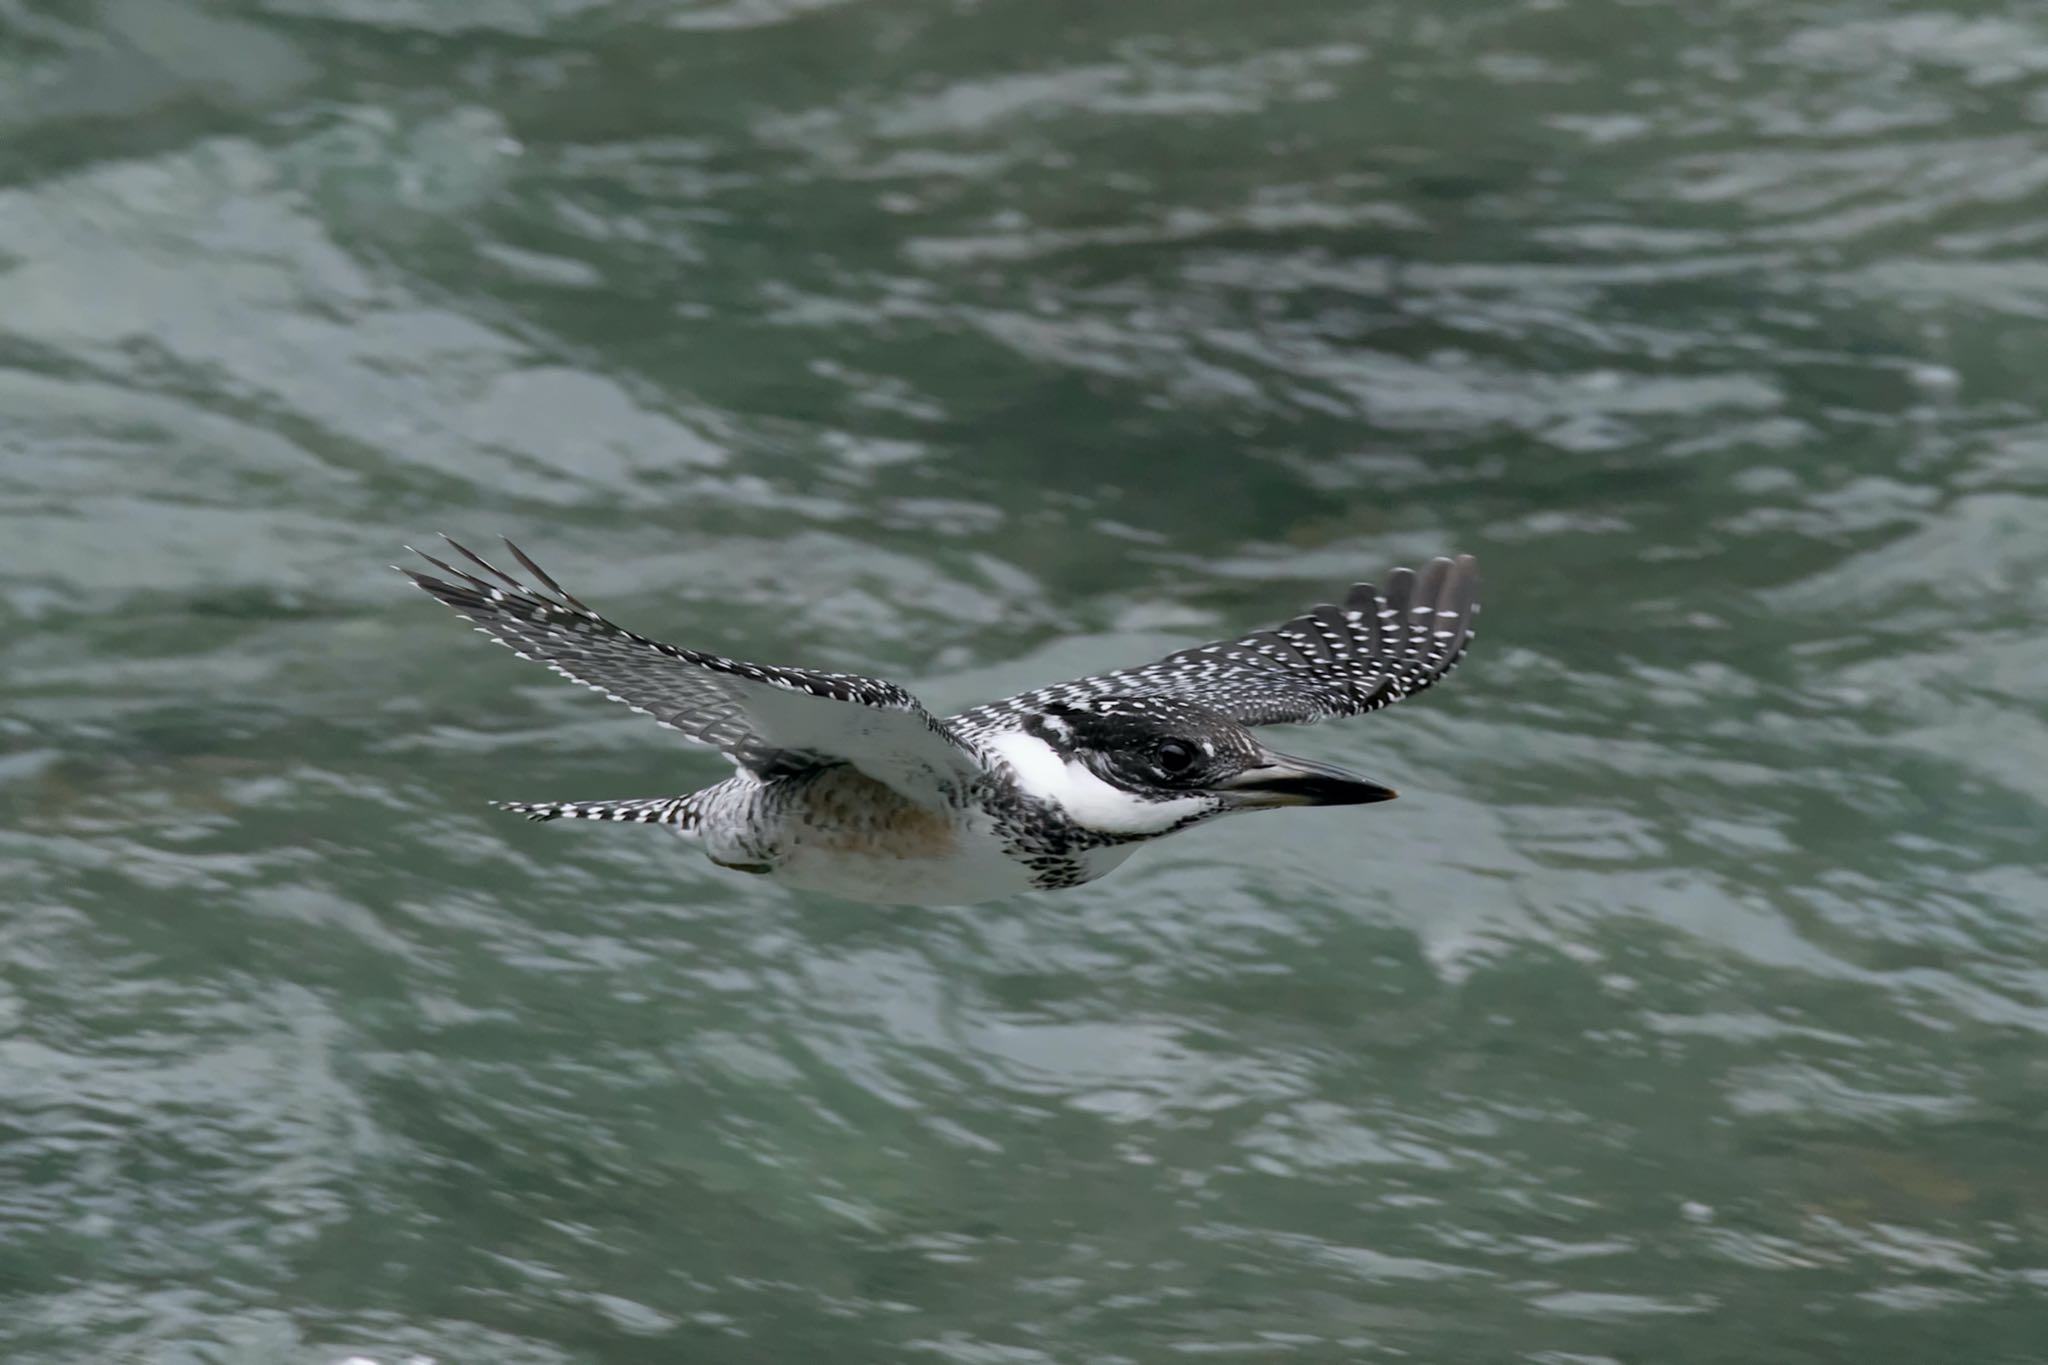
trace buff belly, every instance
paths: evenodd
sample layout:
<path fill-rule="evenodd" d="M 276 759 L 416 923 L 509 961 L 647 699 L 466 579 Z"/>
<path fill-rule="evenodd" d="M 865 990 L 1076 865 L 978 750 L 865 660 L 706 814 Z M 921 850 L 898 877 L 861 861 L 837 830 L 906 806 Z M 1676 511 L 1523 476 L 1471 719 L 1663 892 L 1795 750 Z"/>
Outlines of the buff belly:
<path fill-rule="evenodd" d="M 991 848 L 986 858 L 969 853 L 945 858 L 893 859 L 797 845 L 769 872 L 772 879 L 783 885 L 826 893 L 842 899 L 887 904 L 922 905 L 964 905 L 1006 897 L 1035 889 L 1030 871 Z"/>
<path fill-rule="evenodd" d="M 1034 888 L 1030 869 L 1005 855 L 998 837 L 982 823 L 961 813 L 920 807 L 863 778 L 885 798 L 862 807 L 814 806 L 783 826 L 782 851 L 770 864 L 772 878 L 781 883 L 856 900 L 905 904 L 966 904 L 1013 895 Z"/>
<path fill-rule="evenodd" d="M 903 904 L 957 905 L 992 900 L 1037 889 L 1033 868 L 1008 856 L 991 820 L 977 809 L 939 809 L 915 803 L 850 767 L 839 767 L 782 784 L 764 784 L 750 791 L 744 839 L 705 839 L 708 854 L 721 864 L 765 871 L 775 882 L 851 900 Z"/>

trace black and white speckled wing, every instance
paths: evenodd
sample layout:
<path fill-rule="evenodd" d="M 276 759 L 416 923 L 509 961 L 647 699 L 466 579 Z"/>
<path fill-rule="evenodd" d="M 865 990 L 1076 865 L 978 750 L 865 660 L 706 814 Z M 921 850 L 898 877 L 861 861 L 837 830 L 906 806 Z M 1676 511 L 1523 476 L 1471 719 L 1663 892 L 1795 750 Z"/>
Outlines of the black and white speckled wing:
<path fill-rule="evenodd" d="M 1017 713 L 1104 696 L 1172 695 L 1207 705 L 1246 725 L 1302 723 L 1369 712 L 1428 688 L 1457 665 L 1474 635 L 1479 575 L 1473 556 L 1434 559 L 1419 573 L 1403 567 L 1390 572 L 1383 589 L 1366 582 L 1353 586 L 1342 605 L 1321 605 L 1281 625 L 1241 637 L 1179 650 L 1151 663 L 1047 686 L 965 712 L 953 721 L 969 735 L 1004 728 Z"/>
<path fill-rule="evenodd" d="M 721 751 L 742 767 L 766 775 L 846 762 L 919 803 L 943 804 L 980 773 L 949 729 L 900 686 L 871 677 L 752 664 L 661 643 L 616 625 L 573 597 L 508 540 L 506 549 L 544 586 L 530 587 L 451 539 L 452 548 L 489 577 L 480 576 L 418 551 L 447 578 L 402 568 L 417 585 L 512 651 Z"/>

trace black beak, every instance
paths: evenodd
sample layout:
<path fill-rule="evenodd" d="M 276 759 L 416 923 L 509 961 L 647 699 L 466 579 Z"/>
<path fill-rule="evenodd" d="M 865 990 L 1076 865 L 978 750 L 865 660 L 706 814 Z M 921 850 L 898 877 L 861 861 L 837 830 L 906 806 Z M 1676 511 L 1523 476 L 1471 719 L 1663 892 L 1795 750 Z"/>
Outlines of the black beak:
<path fill-rule="evenodd" d="M 1249 768 L 1220 784 L 1218 789 L 1238 797 L 1244 805 L 1255 808 L 1301 805 L 1318 806 L 1365 804 L 1395 799 L 1395 790 L 1363 779 L 1336 767 L 1268 752 L 1265 764 Z"/>

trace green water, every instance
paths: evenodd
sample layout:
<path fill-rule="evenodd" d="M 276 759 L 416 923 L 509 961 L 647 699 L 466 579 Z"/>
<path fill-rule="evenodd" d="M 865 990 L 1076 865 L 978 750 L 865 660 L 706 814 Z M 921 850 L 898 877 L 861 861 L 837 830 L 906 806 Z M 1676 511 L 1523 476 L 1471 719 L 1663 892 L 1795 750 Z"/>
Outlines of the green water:
<path fill-rule="evenodd" d="M 678 1362 L 1144 1365 L 1181 1360 L 1686 1365 L 2048 1362 L 2048 11 L 2032 2 L 1427 0 L 1071 4 L 1053 0 L 5 0 L 0 48 L 0 1359 L 61 1365 L 631 1365 Z M 650 634 L 751 658 L 885 674 L 951 706 L 1281 617 L 1389 564 L 1465 549 L 1490 575 L 1480 642 L 1450 684 L 1391 712 L 1286 738 L 1403 790 L 1395 805 L 1246 819 L 1181 838 L 1082 890 L 948 912 L 850 906 L 722 872 L 653 831 L 519 824 L 487 799 L 659 795 L 715 780 L 720 762 L 480 641 L 383 566 L 432 532 L 515 537 L 584 597 Z"/>

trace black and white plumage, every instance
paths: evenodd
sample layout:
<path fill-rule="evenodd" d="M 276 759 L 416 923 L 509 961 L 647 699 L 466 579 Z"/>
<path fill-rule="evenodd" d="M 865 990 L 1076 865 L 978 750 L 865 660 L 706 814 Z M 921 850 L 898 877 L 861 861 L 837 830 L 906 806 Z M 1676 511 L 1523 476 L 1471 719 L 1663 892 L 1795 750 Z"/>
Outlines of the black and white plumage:
<path fill-rule="evenodd" d="M 1177 651 L 1151 663 L 1042 687 L 940 719 L 898 685 L 869 677 L 752 664 L 661 643 L 613 624 L 573 596 L 508 540 L 506 549 L 541 586 L 532 587 L 451 540 L 468 568 L 422 554 L 444 576 L 400 570 L 501 644 L 725 754 L 739 771 L 724 781 L 688 795 L 616 801 L 499 803 L 536 820 L 574 818 L 662 824 L 700 841 L 715 863 L 856 899 L 945 905 L 1078 884 L 1108 872 L 1140 844 L 1226 813 L 1288 805 L 1358 804 L 1392 798 L 1392 791 L 1331 767 L 1272 752 L 1250 728 L 1362 714 L 1426 689 L 1456 666 L 1474 635 L 1479 577 L 1473 557 L 1432 560 L 1420 574 L 1403 568 L 1274 628 Z"/>
<path fill-rule="evenodd" d="M 1475 558 L 1431 560 L 1420 576 L 1405 568 L 1393 570 L 1384 592 L 1367 582 L 1353 586 L 1342 606 L 1320 605 L 1281 625 L 1233 639 L 1183 649 L 1147 664 L 1042 687 L 965 712 L 957 721 L 969 729 L 1002 724 L 1004 716 L 1107 696 L 1174 696 L 1196 701 L 1245 726 L 1303 723 L 1370 712 L 1430 686 L 1455 666 L 1473 636 L 1479 583 Z"/>

